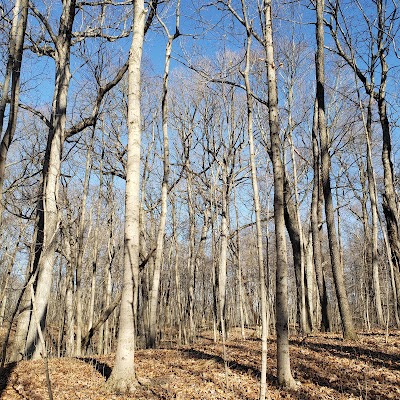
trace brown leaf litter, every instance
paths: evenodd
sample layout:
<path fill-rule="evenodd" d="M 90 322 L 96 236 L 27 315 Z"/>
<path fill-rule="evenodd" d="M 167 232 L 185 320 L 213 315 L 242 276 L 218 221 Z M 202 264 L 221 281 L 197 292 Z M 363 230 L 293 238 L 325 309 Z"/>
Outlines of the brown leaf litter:
<path fill-rule="evenodd" d="M 49 360 L 49 370 L 54 400 L 104 400 L 141 399 L 145 400 L 160 399 L 233 399 L 259 399 L 260 354 L 261 342 L 254 338 L 241 340 L 233 334 L 227 343 L 227 376 L 224 366 L 222 343 L 214 343 L 207 335 L 191 346 L 166 345 L 162 348 L 154 350 L 138 350 L 135 355 L 138 377 L 141 382 L 133 396 L 110 394 L 104 384 L 113 367 L 114 355 L 80 358 L 55 358 Z M 276 348 L 275 339 L 269 339 L 268 358 L 268 393 L 272 399 L 326 400 L 333 399 L 380 399 L 400 399 L 400 331 L 392 331 L 386 341 L 384 333 L 360 334 L 360 342 L 346 341 L 336 334 L 313 334 L 306 337 L 292 338 L 290 347 L 292 370 L 299 387 L 297 391 L 285 391 L 277 385 L 275 360 Z M 48 399 L 44 361 L 38 360 L 10 364 L 0 370 L 0 399 L 7 400 L 23 399 L 36 400 Z"/>

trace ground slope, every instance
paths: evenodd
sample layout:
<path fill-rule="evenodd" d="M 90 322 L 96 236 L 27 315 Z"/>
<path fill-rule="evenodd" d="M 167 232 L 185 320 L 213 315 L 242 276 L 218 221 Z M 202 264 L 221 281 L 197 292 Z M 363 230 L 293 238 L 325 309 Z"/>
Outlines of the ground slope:
<path fill-rule="evenodd" d="M 134 396 L 114 395 L 107 392 L 104 384 L 112 369 L 113 356 L 91 357 L 79 359 L 67 358 L 49 360 L 49 370 L 54 400 L 82 400 L 162 399 L 257 399 L 259 386 L 260 341 L 255 338 L 244 340 L 232 339 L 227 342 L 227 358 L 228 374 L 226 378 L 221 344 L 216 344 L 205 337 L 193 346 L 176 346 L 164 344 L 165 348 L 156 350 L 141 350 L 136 353 L 137 371 L 141 384 Z M 317 334 L 291 340 L 291 352 L 292 366 L 295 378 L 300 383 L 298 391 L 286 392 L 276 386 L 275 342 L 272 338 L 269 342 L 268 379 L 269 392 L 272 399 L 400 399 L 400 331 L 395 331 L 387 337 L 382 333 L 361 334 L 359 343 L 342 341 L 339 335 L 329 334 Z M 0 399 L 9 400 L 22 399 L 43 400 L 48 398 L 44 361 L 25 361 L 7 367 L 0 371 Z"/>

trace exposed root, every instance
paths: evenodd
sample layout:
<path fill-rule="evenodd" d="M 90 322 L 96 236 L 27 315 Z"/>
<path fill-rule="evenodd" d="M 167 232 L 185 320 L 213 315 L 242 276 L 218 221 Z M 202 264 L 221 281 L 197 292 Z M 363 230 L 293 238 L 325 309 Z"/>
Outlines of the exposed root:
<path fill-rule="evenodd" d="M 131 379 L 121 378 L 117 378 L 112 375 L 111 375 L 109 379 L 107 380 L 106 385 L 107 390 L 111 393 L 113 393 L 119 395 L 131 394 L 135 392 L 139 383 L 135 378 Z"/>

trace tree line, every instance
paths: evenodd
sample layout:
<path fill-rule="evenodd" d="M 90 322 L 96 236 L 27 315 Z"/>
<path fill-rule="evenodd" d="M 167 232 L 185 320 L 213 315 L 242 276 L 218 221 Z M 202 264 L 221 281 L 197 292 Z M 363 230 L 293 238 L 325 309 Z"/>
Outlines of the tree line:
<path fill-rule="evenodd" d="M 289 389 L 296 386 L 290 367 L 289 333 L 341 330 L 345 339 L 357 340 L 357 329 L 400 327 L 400 258 L 398 188 L 396 159 L 398 140 L 398 8 L 396 2 L 377 0 L 371 3 L 315 0 L 285 3 L 220 0 L 195 7 L 184 1 L 64 1 L 58 5 L 37 1 L 17 0 L 0 4 L 2 71 L 0 110 L 1 264 L 0 323 L 4 331 L 2 363 L 31 358 L 116 353 L 116 363 L 108 383 L 116 391 L 132 391 L 136 385 L 134 355 L 136 347 L 154 348 L 162 341 L 192 343 L 208 329 L 224 348 L 232 327 L 238 327 L 244 340 L 250 327 L 257 330 L 262 342 L 260 398 L 267 397 L 266 366 L 268 335 L 276 332 L 278 382 Z M 163 67 L 153 64 L 159 43 L 164 43 Z"/>

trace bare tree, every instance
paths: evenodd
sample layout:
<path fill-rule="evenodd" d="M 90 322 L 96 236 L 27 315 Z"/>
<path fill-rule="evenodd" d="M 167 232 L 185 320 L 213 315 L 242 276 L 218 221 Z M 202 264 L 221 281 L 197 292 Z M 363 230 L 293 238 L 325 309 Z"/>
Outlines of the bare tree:
<path fill-rule="evenodd" d="M 6 131 L 2 137 L 0 145 L 0 185 L 1 197 L 4 185 L 6 162 L 7 154 L 10 146 L 13 139 L 17 123 L 17 118 L 19 102 L 21 69 L 23 54 L 23 47 L 28 16 L 28 0 L 17 0 L 13 10 L 13 16 L 9 42 L 8 58 L 0 102 L 0 134 L 3 134 L 3 127 L 6 108 L 7 103 L 10 102 L 10 107 Z M 2 221 L 3 203 L 0 198 L 0 226 Z M 9 94 L 10 85 L 11 81 L 11 91 Z"/>
<path fill-rule="evenodd" d="M 126 167 L 125 222 L 124 245 L 124 268 L 118 339 L 115 365 L 107 384 L 111 390 L 119 392 L 133 392 L 137 383 L 134 358 L 136 339 L 135 335 L 139 272 L 139 248 L 140 226 L 139 220 L 140 208 L 140 156 L 141 134 L 141 107 L 140 103 L 141 81 L 141 64 L 145 27 L 146 13 L 143 0 L 134 0 L 134 11 L 133 34 L 129 58 L 128 81 L 128 146 L 127 150 L 128 158 Z"/>
<path fill-rule="evenodd" d="M 358 46 L 358 36 L 365 38 L 359 32 L 354 35 L 339 3 L 334 1 L 328 3 L 328 11 L 331 17 L 329 21 L 325 22 L 335 43 L 335 48 L 331 50 L 339 55 L 354 72 L 356 76 L 362 84 L 370 100 L 372 107 L 372 101 L 376 101 L 382 134 L 382 157 L 384 191 L 382 205 L 386 221 L 387 234 L 391 250 L 392 263 L 395 267 L 395 279 L 398 292 L 400 288 L 400 240 L 398 214 L 398 203 L 394 186 L 394 175 L 392 157 L 392 145 L 391 130 L 388 112 L 387 91 L 387 85 L 389 77 L 388 55 L 394 39 L 400 28 L 398 21 L 398 5 L 394 2 L 387 2 L 380 0 L 374 2 L 373 18 L 371 18 L 371 10 L 357 1 L 357 9 L 361 17 L 361 21 L 365 23 L 366 39 L 363 43 L 369 43 L 369 47 L 365 50 L 365 44 Z M 375 255 L 372 259 L 373 280 L 378 319 L 382 322 L 380 299 L 379 275 Z M 375 208 L 374 204 L 376 200 L 374 195 L 372 165 L 367 157 L 367 170 L 371 209 Z M 376 226 L 372 236 L 375 242 Z M 369 124 L 367 115 L 366 124 L 366 130 Z M 376 215 L 372 214 L 376 224 Z M 362 56 L 367 50 L 367 57 Z M 399 300 L 396 306 L 400 309 Z M 361 64 L 368 59 L 366 65 Z"/>
<path fill-rule="evenodd" d="M 48 19 L 31 3 L 32 12 L 41 24 L 54 48 L 40 42 L 44 40 L 42 36 L 29 48 L 40 55 L 47 55 L 54 59 L 55 65 L 55 83 L 50 120 L 36 110 L 32 111 L 43 119 L 49 129 L 39 191 L 39 198 L 36 209 L 35 248 L 31 271 L 37 278 L 35 285 L 36 312 L 43 330 L 45 325 L 47 309 L 49 300 L 53 275 L 53 266 L 58 238 L 59 224 L 58 195 L 61 170 L 63 147 L 67 138 L 81 132 L 94 124 L 98 117 L 103 98 L 122 78 L 127 68 L 127 64 L 123 65 L 109 82 L 104 83 L 98 80 L 97 94 L 89 116 L 82 119 L 68 129 L 66 129 L 68 101 L 68 93 L 71 80 L 70 62 L 73 37 L 80 36 L 72 31 L 76 14 L 76 1 L 72 0 L 63 3 L 57 32 L 54 31 Z M 29 295 L 22 308 L 22 312 L 18 319 L 17 330 L 17 337 L 27 339 L 15 341 L 13 354 L 25 354 L 29 356 L 40 357 L 40 342 L 36 348 L 38 336 L 37 323 L 29 323 L 30 315 L 29 309 L 31 301 Z M 82 32 L 82 38 L 86 37 L 87 32 Z"/>
<path fill-rule="evenodd" d="M 318 124 L 321 146 L 321 178 L 325 203 L 325 211 L 332 269 L 333 273 L 336 291 L 343 329 L 343 334 L 346 339 L 350 339 L 357 340 L 357 335 L 353 323 L 344 282 L 343 267 L 341 260 L 339 244 L 336 230 L 330 178 L 331 161 L 330 154 L 330 142 L 325 120 L 325 96 L 324 92 L 325 78 L 324 51 L 324 26 L 323 22 L 324 4 L 324 0 L 317 0 L 317 4 L 316 13 L 317 17 L 316 34 L 317 45 L 316 66 L 316 72 L 317 88 L 316 97 L 318 112 Z"/>
<path fill-rule="evenodd" d="M 262 330 L 261 338 L 262 342 L 261 377 L 260 382 L 260 394 L 259 399 L 264 400 L 268 398 L 266 377 L 267 375 L 267 356 L 268 322 L 269 313 L 267 299 L 264 261 L 263 236 L 261 221 L 261 211 L 259 191 L 255 158 L 255 151 L 253 129 L 253 101 L 249 76 L 250 72 L 250 55 L 252 34 L 248 19 L 244 1 L 242 1 L 243 12 L 247 33 L 246 60 L 246 66 L 243 75 L 245 81 L 247 104 L 247 129 L 250 155 L 251 175 L 254 199 L 254 205 L 256 217 L 257 247 L 259 276 Z M 239 294 L 242 290 L 241 285 L 239 280 Z M 241 271 L 239 268 L 240 280 L 241 278 Z"/>
<path fill-rule="evenodd" d="M 320 153 L 318 137 L 318 106 L 317 101 L 315 101 L 314 108 L 314 113 L 312 131 L 313 172 L 314 172 L 312 193 L 311 214 L 311 225 L 313 249 L 313 257 L 320 302 L 321 312 L 321 330 L 328 333 L 331 329 L 331 324 L 328 303 L 328 297 L 325 278 L 322 263 L 321 233 L 322 221 L 322 209 L 323 197 L 321 181 L 320 162 Z"/>
<path fill-rule="evenodd" d="M 272 28 L 272 6 L 270 0 L 263 1 L 263 15 L 265 19 L 264 32 L 265 48 L 267 68 L 268 90 L 268 109 L 271 144 L 270 154 L 273 166 L 274 182 L 274 210 L 275 232 L 276 260 L 276 311 L 277 351 L 278 380 L 281 385 L 290 388 L 296 387 L 296 383 L 292 375 L 290 365 L 289 347 L 288 304 L 288 294 L 287 255 L 285 229 L 284 212 L 284 169 L 282 163 L 278 103 L 278 97 L 276 71 L 274 56 Z"/>
<path fill-rule="evenodd" d="M 171 34 L 166 26 L 160 18 L 159 20 L 166 33 L 168 39 L 166 45 L 163 83 L 162 106 L 162 122 L 163 144 L 163 177 L 161 195 L 161 212 L 158 230 L 155 256 L 153 277 L 150 300 L 149 321 L 149 332 L 147 346 L 154 348 L 156 344 L 157 326 L 157 314 L 159 295 L 161 268 L 164 246 L 164 237 L 168 203 L 169 177 L 170 162 L 169 157 L 168 115 L 168 81 L 172 48 L 173 41 L 179 36 L 180 4 L 180 0 L 178 0 L 176 7 L 175 33 Z"/>

